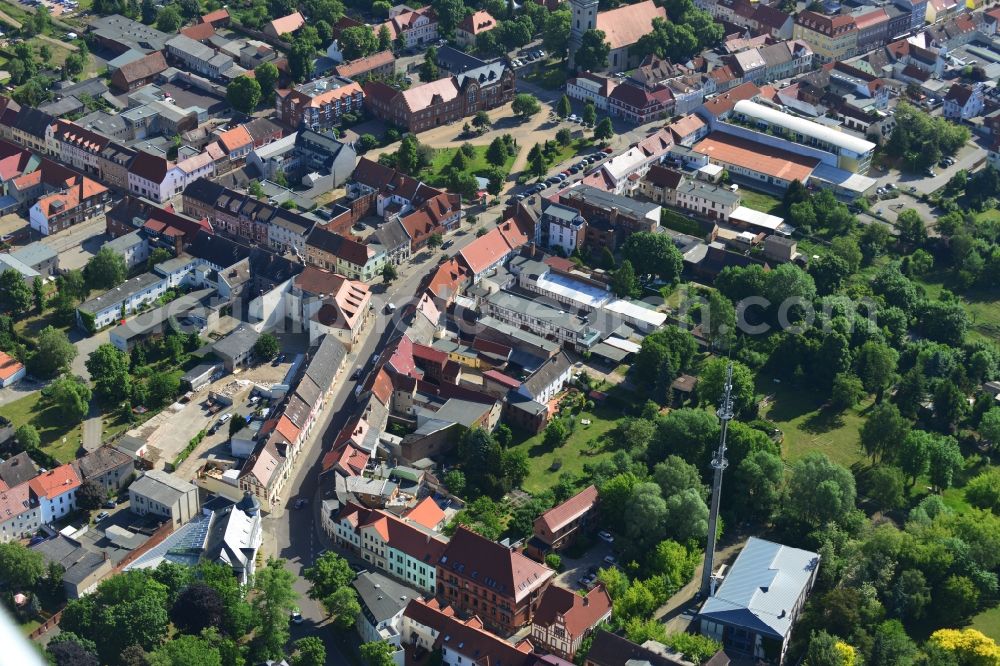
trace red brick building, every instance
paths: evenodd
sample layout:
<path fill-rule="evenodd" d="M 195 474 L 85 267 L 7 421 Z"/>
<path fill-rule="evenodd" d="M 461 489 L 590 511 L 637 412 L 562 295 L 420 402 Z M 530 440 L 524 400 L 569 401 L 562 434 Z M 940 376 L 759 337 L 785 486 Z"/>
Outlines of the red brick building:
<path fill-rule="evenodd" d="M 377 117 L 414 133 L 423 131 L 474 115 L 479 111 L 495 108 L 512 101 L 515 91 L 513 69 L 503 61 L 497 61 L 469 70 L 458 75 L 415 86 L 407 90 L 398 90 L 378 81 L 369 81 L 364 86 L 366 107 Z"/>
<path fill-rule="evenodd" d="M 535 520 L 533 527 L 533 536 L 530 540 L 526 552 L 541 559 L 550 552 L 559 550 L 569 545 L 582 531 L 586 531 L 596 518 L 598 495 L 596 487 L 591 485 L 569 499 L 545 512 Z"/>
<path fill-rule="evenodd" d="M 485 625 L 503 635 L 509 635 L 531 622 L 542 594 L 555 575 L 553 571 L 513 550 L 483 537 L 463 527 L 459 527 L 449 543 L 437 566 L 437 597 L 463 614 L 479 616 Z"/>

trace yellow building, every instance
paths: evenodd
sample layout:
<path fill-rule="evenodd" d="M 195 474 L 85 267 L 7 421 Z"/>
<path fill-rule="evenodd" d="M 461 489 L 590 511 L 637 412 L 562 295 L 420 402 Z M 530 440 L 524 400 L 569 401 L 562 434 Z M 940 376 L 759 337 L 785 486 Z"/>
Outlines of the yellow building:
<path fill-rule="evenodd" d="M 793 37 L 806 42 L 813 50 L 816 58 L 821 62 L 837 61 L 856 55 L 859 33 L 853 17 L 849 15 L 828 16 L 811 11 L 804 11 L 796 17 L 793 33 Z"/>

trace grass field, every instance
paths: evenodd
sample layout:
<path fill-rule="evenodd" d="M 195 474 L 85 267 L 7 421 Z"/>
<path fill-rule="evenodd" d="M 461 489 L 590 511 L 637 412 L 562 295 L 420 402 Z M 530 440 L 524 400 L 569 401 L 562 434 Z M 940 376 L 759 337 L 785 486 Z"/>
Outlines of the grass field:
<path fill-rule="evenodd" d="M 977 221 L 984 222 L 993 222 L 1000 221 L 1000 210 L 996 209 L 990 209 L 977 214 L 976 217 Z"/>
<path fill-rule="evenodd" d="M 443 148 L 435 150 L 430 166 L 420 172 L 419 177 L 433 185 L 443 184 L 446 178 L 444 174 L 459 148 Z M 475 154 L 468 162 L 466 172 L 475 175 L 485 172 L 493 166 L 486 159 L 487 146 L 474 146 Z M 502 168 L 508 174 L 516 156 L 509 156 Z"/>
<path fill-rule="evenodd" d="M 540 65 L 530 74 L 524 77 L 528 81 L 543 88 L 550 90 L 563 90 L 567 79 L 567 70 L 561 61 L 552 60 Z"/>
<path fill-rule="evenodd" d="M 970 337 L 974 339 L 978 337 L 994 343 L 1000 338 L 1000 300 L 996 291 L 983 289 L 973 289 L 960 294 L 970 321 Z M 943 276 L 932 274 L 916 281 L 926 289 L 928 298 L 937 299 L 944 288 Z"/>
<path fill-rule="evenodd" d="M 0 415 L 10 420 L 15 428 L 25 424 L 32 424 L 38 431 L 43 450 L 62 462 L 74 461 L 82 436 L 81 424 L 69 425 L 55 407 L 40 408 L 39 403 L 42 397 L 40 392 L 36 392 L 0 407 Z"/>
<path fill-rule="evenodd" d="M 538 493 L 554 486 L 560 474 L 567 472 L 578 474 L 582 473 L 585 464 L 595 463 L 611 455 L 611 452 L 594 452 L 590 450 L 597 447 L 595 441 L 613 428 L 617 419 L 621 417 L 621 413 L 606 407 L 598 406 L 593 412 L 584 411 L 574 417 L 576 426 L 566 443 L 554 450 L 543 445 L 543 434 L 539 433 L 518 444 L 514 448 L 524 450 L 530 458 L 531 470 L 522 487 L 529 493 Z M 562 465 L 556 472 L 550 468 L 555 460 L 561 461 Z M 587 419 L 591 421 L 590 425 L 584 425 L 580 422 Z"/>
<path fill-rule="evenodd" d="M 866 458 L 860 446 L 858 431 L 864 420 L 862 414 L 871 403 L 866 403 L 839 413 L 823 406 L 824 399 L 816 394 L 787 384 L 773 384 L 769 378 L 759 377 L 758 382 L 758 392 L 774 397 L 772 402 L 765 408 L 762 415 L 775 423 L 784 433 L 782 448 L 783 456 L 787 462 L 793 462 L 814 451 L 822 452 L 833 461 L 848 467 Z"/>
<path fill-rule="evenodd" d="M 779 199 L 771 195 L 747 189 L 741 187 L 738 192 L 742 201 L 742 205 L 752 209 L 771 214 L 779 214 L 782 203 Z"/>

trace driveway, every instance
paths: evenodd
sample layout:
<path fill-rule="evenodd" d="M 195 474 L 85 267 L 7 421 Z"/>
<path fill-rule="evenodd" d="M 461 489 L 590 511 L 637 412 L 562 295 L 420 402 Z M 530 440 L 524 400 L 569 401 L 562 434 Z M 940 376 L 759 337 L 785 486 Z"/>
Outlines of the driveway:
<path fill-rule="evenodd" d="M 876 178 L 879 186 L 884 186 L 889 183 L 893 183 L 902 190 L 906 191 L 910 186 L 915 187 L 918 194 L 929 194 L 944 186 L 958 171 L 964 169 L 970 172 L 986 161 L 986 151 L 971 139 L 967 144 L 960 149 L 955 157 L 956 163 L 950 167 L 943 169 L 934 164 L 935 177 L 931 177 L 921 174 L 902 173 L 894 169 L 872 169 L 868 176 Z"/>
<path fill-rule="evenodd" d="M 85 364 L 91 353 L 101 345 L 110 342 L 110 328 L 96 333 L 90 336 L 75 326 L 69 333 L 70 340 L 75 346 L 78 352 L 76 357 L 71 364 L 71 370 L 73 374 L 89 380 L 90 376 Z"/>
<path fill-rule="evenodd" d="M 590 573 L 595 573 L 598 569 L 608 567 L 602 560 L 608 556 L 614 556 L 613 545 L 600 540 L 595 534 L 593 538 L 594 543 L 580 558 L 572 559 L 561 553 L 563 570 L 556 577 L 557 582 L 564 587 L 571 590 L 584 589 L 579 582 L 580 578 Z"/>

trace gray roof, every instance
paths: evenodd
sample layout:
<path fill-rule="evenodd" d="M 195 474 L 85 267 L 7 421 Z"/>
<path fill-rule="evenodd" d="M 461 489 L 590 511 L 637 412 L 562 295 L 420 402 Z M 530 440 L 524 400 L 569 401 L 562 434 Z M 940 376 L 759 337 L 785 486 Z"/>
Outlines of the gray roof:
<path fill-rule="evenodd" d="M 140 245 L 145 241 L 144 237 L 137 230 L 113 239 L 105 243 L 104 246 L 109 248 L 116 253 L 123 254 L 130 248 Z"/>
<path fill-rule="evenodd" d="M 49 102 L 39 106 L 40 110 L 55 116 L 64 116 L 84 110 L 85 106 L 75 95 L 67 95 L 56 101 Z"/>
<path fill-rule="evenodd" d="M 81 304 L 78 309 L 93 314 L 100 312 L 110 306 L 119 305 L 133 295 L 143 291 L 162 281 L 162 277 L 147 272 L 128 280 L 123 284 Z"/>
<path fill-rule="evenodd" d="M 184 55 L 206 63 L 214 57 L 215 53 L 214 49 L 184 35 L 179 34 L 170 38 L 166 43 L 167 46 Z"/>
<path fill-rule="evenodd" d="M 388 251 L 398 247 L 409 244 L 411 239 L 406 229 L 399 220 L 399 217 L 393 217 L 390 221 L 386 222 L 379 226 L 375 233 L 378 240 Z"/>
<path fill-rule="evenodd" d="M 391 618 L 401 611 L 413 599 L 421 599 L 423 595 L 418 591 L 383 575 L 375 572 L 363 571 L 357 577 L 352 584 L 358 594 L 359 600 L 362 606 L 362 611 L 371 622 L 376 625 Z"/>
<path fill-rule="evenodd" d="M 74 540 L 61 534 L 55 537 L 39 543 L 30 548 L 39 553 L 49 563 L 60 563 L 65 569 L 63 580 L 73 585 L 79 585 L 96 570 L 103 565 L 106 559 L 103 555 L 86 549 Z"/>
<path fill-rule="evenodd" d="M 140 51 L 132 49 L 129 49 L 120 55 L 108 61 L 107 65 L 110 72 L 113 72 L 125 65 L 145 57 L 145 54 Z"/>
<path fill-rule="evenodd" d="M 171 474 L 158 470 L 150 470 L 133 482 L 129 487 L 129 491 L 145 497 L 158 503 L 168 506 L 173 505 L 175 501 L 186 493 L 198 490 L 195 486 Z"/>
<path fill-rule="evenodd" d="M 582 219 L 578 210 L 574 208 L 553 202 L 543 208 L 543 215 L 552 217 L 567 222 L 573 222 Z"/>
<path fill-rule="evenodd" d="M 213 351 L 218 355 L 230 358 L 236 358 L 251 349 L 260 337 L 260 333 L 248 326 L 242 325 L 227 336 L 213 345 Z"/>
<path fill-rule="evenodd" d="M 478 58 L 447 45 L 439 48 L 437 54 L 437 62 L 440 67 L 454 74 L 456 74 L 481 67 L 487 63 Z"/>
<path fill-rule="evenodd" d="M 522 386 L 526 390 L 534 397 L 538 395 L 543 389 L 551 385 L 558 377 L 562 375 L 572 366 L 572 362 L 564 351 L 552 357 L 546 362 L 524 382 Z"/>
<path fill-rule="evenodd" d="M 128 455 L 109 446 L 102 446 L 78 459 L 74 463 L 84 480 L 95 476 L 99 476 L 118 467 L 131 464 L 132 460 Z"/>
<path fill-rule="evenodd" d="M 486 300 L 497 307 L 516 312 L 536 320 L 544 321 L 564 329 L 578 333 L 584 333 L 590 326 L 577 315 L 551 307 L 537 300 L 529 299 L 507 291 L 499 291 L 490 295 Z"/>
<path fill-rule="evenodd" d="M 161 307 L 142 313 L 112 329 L 111 333 L 120 339 L 128 341 L 134 337 L 145 335 L 161 326 L 163 322 L 172 317 L 182 317 L 199 306 L 208 306 L 215 291 L 214 287 L 190 292 Z"/>
<path fill-rule="evenodd" d="M 324 335 L 320 340 L 319 345 L 313 354 L 306 367 L 305 374 L 322 391 L 327 390 L 332 383 L 336 373 L 343 363 L 347 353 L 346 349 L 343 344 L 332 335 Z"/>
<path fill-rule="evenodd" d="M 569 191 L 562 196 L 568 200 L 578 199 L 610 211 L 615 210 L 640 218 L 644 218 L 650 213 L 660 208 L 659 204 L 648 202 L 643 202 L 626 196 L 618 195 L 587 185 L 582 185 Z"/>
<path fill-rule="evenodd" d="M 483 403 L 459 399 L 455 398 L 451 398 L 446 401 L 437 412 L 432 415 L 436 418 L 451 423 L 457 423 L 468 428 L 474 425 L 484 412 L 488 412 L 492 409 L 492 405 Z"/>
<path fill-rule="evenodd" d="M 123 452 L 127 452 L 133 456 L 136 456 L 138 451 L 147 444 L 146 440 L 130 435 L 125 435 L 114 442 L 114 447 Z"/>
<path fill-rule="evenodd" d="M 489 85 L 500 80 L 501 77 L 508 66 L 506 62 L 502 60 L 498 60 L 491 63 L 488 63 L 476 68 L 470 69 L 460 73 L 455 74 L 456 81 L 459 87 L 463 86 L 466 80 L 470 79 L 477 82 L 482 85 Z"/>
<path fill-rule="evenodd" d="M 739 205 L 741 198 L 739 194 L 730 190 L 725 188 L 694 181 L 686 181 L 677 188 L 678 195 L 682 194 L 696 196 L 724 206 L 734 206 Z"/>
<path fill-rule="evenodd" d="M 42 241 L 38 241 L 11 252 L 10 255 L 14 257 L 26 265 L 34 267 L 39 265 L 56 257 L 57 253 Z"/>
<path fill-rule="evenodd" d="M 533 346 L 548 352 L 554 352 L 559 349 L 559 344 L 530 332 L 508 324 L 490 316 L 483 316 L 478 319 L 478 323 L 482 326 L 486 328 L 492 329 L 506 336 Z"/>
<path fill-rule="evenodd" d="M 8 487 L 12 488 L 37 476 L 39 472 L 38 468 L 26 452 L 22 452 L 15 455 L 0 463 L 0 478 Z"/>
<path fill-rule="evenodd" d="M 153 51 L 162 50 L 170 35 L 120 15 L 116 14 L 95 19 L 90 22 L 90 27 L 92 33 L 127 46 L 132 49 L 140 51 L 147 54 Z"/>
<path fill-rule="evenodd" d="M 33 278 L 39 276 L 38 271 L 9 254 L 4 253 L 0 255 L 0 274 L 8 270 L 12 270 L 18 272 L 25 278 Z"/>
<path fill-rule="evenodd" d="M 113 137 L 126 131 L 127 125 L 125 121 L 120 114 L 113 114 L 103 111 L 95 111 L 77 120 L 76 124 L 109 137 Z"/>
<path fill-rule="evenodd" d="M 751 536 L 713 597 L 708 598 L 698 615 L 783 639 L 789 634 L 797 605 L 804 592 L 810 587 L 821 557 L 812 552 L 786 546 Z"/>

